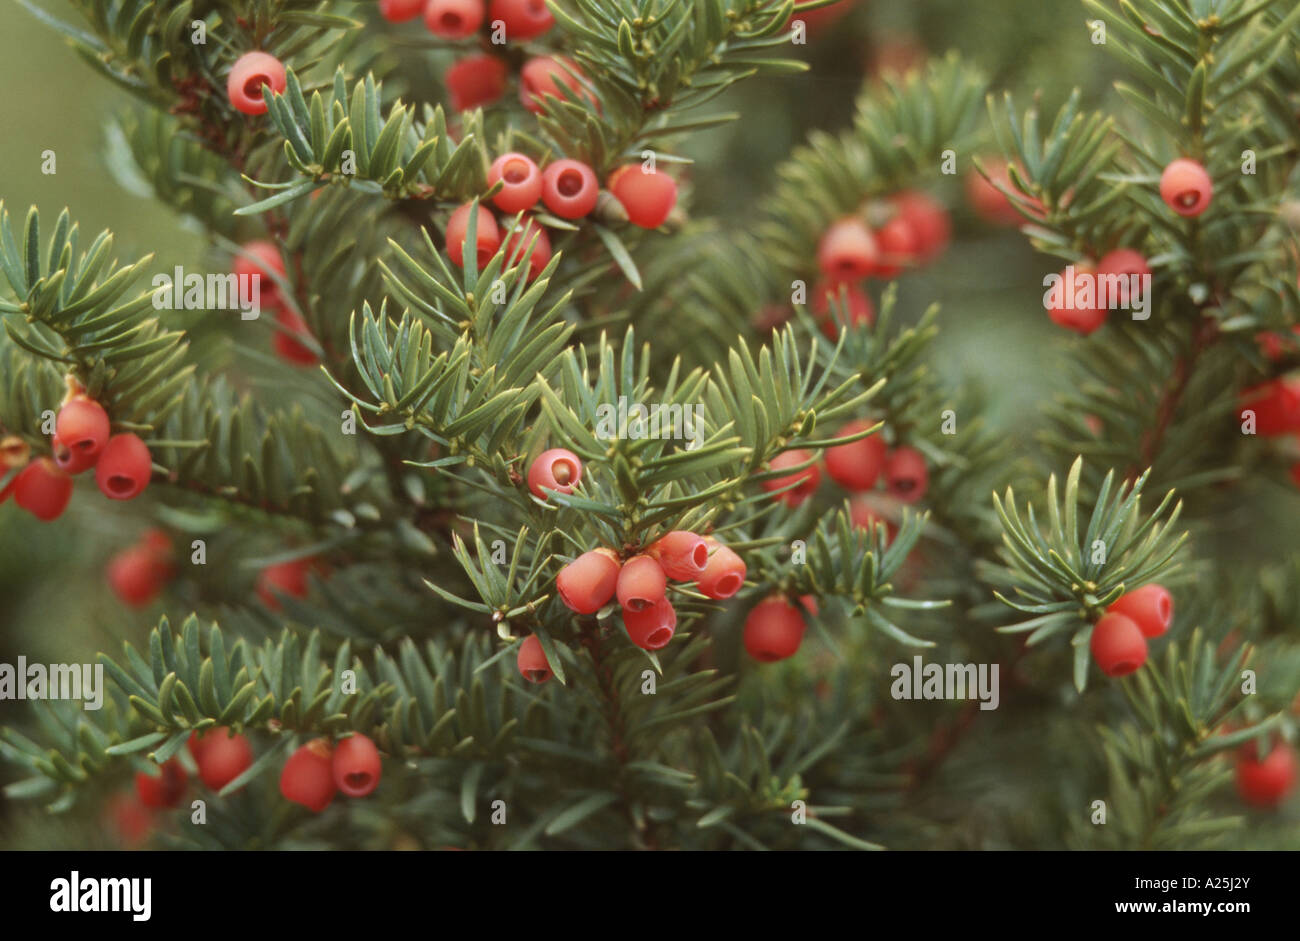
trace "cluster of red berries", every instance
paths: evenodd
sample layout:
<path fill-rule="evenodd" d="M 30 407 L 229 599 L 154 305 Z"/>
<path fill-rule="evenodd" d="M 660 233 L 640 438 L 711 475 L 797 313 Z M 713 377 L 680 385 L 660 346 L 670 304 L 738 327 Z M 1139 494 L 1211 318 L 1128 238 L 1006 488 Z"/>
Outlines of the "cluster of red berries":
<path fill-rule="evenodd" d="M 1285 741 L 1276 741 L 1264 759 L 1259 759 L 1256 744 L 1249 741 L 1236 752 L 1235 781 L 1238 794 L 1245 803 L 1265 809 L 1276 809 L 1294 790 L 1300 765 L 1294 748 Z"/>
<path fill-rule="evenodd" d="M 1094 626 L 1090 641 L 1091 654 L 1103 673 L 1110 677 L 1122 677 L 1137 671 L 1147 659 L 1148 651 L 1147 639 L 1162 636 L 1171 627 L 1173 616 L 1173 598 L 1163 586 L 1154 583 L 1124 594 L 1107 608 L 1107 612 Z"/>
<path fill-rule="evenodd" d="M 189 776 L 182 762 L 175 757 L 165 762 L 153 772 L 137 772 L 134 778 L 134 793 L 122 792 L 112 797 L 105 808 L 108 822 L 123 843 L 131 847 L 142 843 L 154 827 L 157 812 L 179 807 L 188 787 Z M 253 749 L 244 736 L 231 733 L 228 728 L 218 727 L 203 734 L 193 733 L 187 743 L 187 748 L 197 767 L 200 780 L 210 790 L 219 791 L 249 768 L 253 762 Z"/>
<path fill-rule="evenodd" d="M 870 531 L 882 518 L 870 492 L 882 483 L 890 498 L 902 503 L 915 503 L 923 498 L 929 485 L 927 464 L 919 451 L 903 445 L 890 450 L 880 432 L 849 443 L 828 448 L 819 464 L 814 453 L 801 449 L 784 452 L 770 462 L 769 469 L 801 468 L 792 473 L 763 482 L 763 487 L 770 492 L 783 491 L 775 497 L 795 508 L 815 493 L 821 481 L 821 466 L 833 481 L 856 495 L 850 503 L 851 520 L 856 527 Z M 807 626 L 801 608 L 784 595 L 775 595 L 757 604 L 746 618 L 743 641 L 747 652 L 759 662 L 773 662 L 792 656 L 799 648 Z M 838 439 L 866 431 L 875 423 L 860 420 L 848 423 L 836 432 Z M 816 615 L 816 600 L 809 595 L 798 600 L 804 609 Z"/>
<path fill-rule="evenodd" d="M 280 780 L 281 795 L 318 813 L 328 806 L 339 791 L 350 797 L 366 797 L 378 787 L 383 767 L 377 747 L 367 736 L 357 733 L 332 746 L 325 739 L 317 739 L 297 749 L 285 763 Z M 186 791 L 189 777 L 182 762 L 174 757 L 161 765 L 155 773 L 137 772 L 134 781 L 138 803 L 121 794 L 108 807 L 110 818 L 122 839 L 130 845 L 140 842 L 152 825 L 152 811 L 178 807 Z M 253 765 L 253 748 L 246 737 L 218 727 L 203 734 L 193 733 L 186 745 L 196 765 L 201 782 L 212 791 L 219 791 Z"/>
<path fill-rule="evenodd" d="M 253 750 L 247 738 L 231 732 L 228 728 L 219 727 L 202 734 L 193 732 L 187 743 L 187 748 L 197 767 L 200 779 L 210 790 L 219 791 L 249 768 L 253 761 Z M 173 758 L 161 765 L 157 775 L 138 771 L 135 777 L 136 792 L 142 804 L 152 810 L 177 807 L 188 785 L 188 776 L 180 759 Z"/>
<path fill-rule="evenodd" d="M 1110 310 L 1131 300 L 1127 294 L 1131 276 L 1148 276 L 1151 272 L 1146 257 L 1132 248 L 1117 248 L 1094 260 L 1086 260 L 1061 273 L 1060 278 L 1072 288 L 1057 294 L 1056 300 L 1047 307 L 1050 320 L 1063 327 L 1088 336 L 1106 322 Z M 1163 172 L 1159 186 L 1161 197 L 1174 212 L 1185 217 L 1197 217 L 1208 208 L 1213 194 L 1212 180 L 1202 164 L 1182 157 L 1170 163 Z M 1020 215 L 1003 192 L 994 184 L 1011 187 L 1008 164 L 1002 163 L 991 169 L 989 180 L 974 170 L 967 178 L 967 194 L 973 208 L 985 219 L 998 224 L 1013 224 L 1020 221 Z M 1103 286 L 1114 283 L 1121 290 L 1118 296 L 1102 297 Z M 1031 215 L 1043 215 L 1042 203 L 1032 199 L 1028 210 Z M 1090 284 L 1094 290 L 1080 292 L 1077 288 Z"/>
<path fill-rule="evenodd" d="M 1181 158 L 1171 162 L 1163 171 L 1159 184 L 1159 192 L 1164 202 L 1179 215 L 1186 217 L 1197 217 L 1208 208 L 1213 195 L 1212 179 L 1202 164 L 1192 159 Z M 1005 225 L 1017 224 L 1023 220 L 1002 189 L 1013 189 L 1007 161 L 994 161 L 988 170 L 988 178 L 974 169 L 966 177 L 966 191 L 968 200 L 974 210 L 988 222 Z M 1045 208 L 1039 199 L 1029 199 L 1025 210 L 1032 216 L 1042 218 L 1045 214 Z"/>
<path fill-rule="evenodd" d="M 769 492 L 783 491 L 775 497 L 791 507 L 798 507 L 817 490 L 821 482 L 821 466 L 831 479 L 844 488 L 857 494 L 867 493 L 882 483 L 888 494 L 903 503 L 916 503 L 925 496 L 929 482 L 927 465 L 922 454 L 914 448 L 901 445 L 890 450 L 879 432 L 849 443 L 827 448 L 819 465 L 817 455 L 803 449 L 794 449 L 778 455 L 768 465 L 769 470 L 798 469 L 789 474 L 764 481 L 762 487 Z M 847 437 L 865 432 L 874 422 L 858 420 L 848 423 L 836 432 L 836 437 Z"/>
<path fill-rule="evenodd" d="M 406 22 L 421 16 L 430 31 L 442 38 L 451 39 L 464 39 L 479 31 L 485 22 L 490 25 L 499 22 L 503 25 L 507 40 L 525 41 L 542 35 L 554 25 L 554 19 L 543 0 L 439 0 L 379 0 L 379 12 L 389 22 Z"/>
<path fill-rule="evenodd" d="M 287 273 L 281 252 L 275 244 L 266 240 L 253 240 L 244 244 L 232 263 L 232 271 L 239 279 L 258 277 L 260 306 L 274 311 L 277 326 L 272 341 L 273 351 L 283 360 L 296 366 L 311 366 L 319 362 L 316 353 L 299 340 L 312 336 L 304 319 L 287 305 L 278 282 L 286 281 Z"/>
<path fill-rule="evenodd" d="M 153 601 L 176 572 L 172 560 L 172 542 L 165 533 L 157 529 L 150 529 L 133 545 L 116 553 L 109 561 L 106 572 L 110 587 L 120 600 L 131 606 L 143 606 Z"/>
<path fill-rule="evenodd" d="M 319 738 L 301 746 L 288 758 L 282 770 L 279 785 L 282 796 L 317 813 L 326 809 L 340 790 L 347 797 L 358 798 L 368 796 L 378 787 L 383 769 L 378 749 L 370 738 L 360 733 L 355 733 L 333 745 L 326 739 Z"/>
<path fill-rule="evenodd" d="M 544 0 L 421 0 L 380 0 L 380 13 L 391 22 L 407 22 L 423 14 L 424 23 L 430 31 L 441 38 L 454 41 L 470 38 L 486 26 L 494 30 L 500 25 L 507 41 L 528 41 L 544 34 L 553 26 L 554 20 Z M 444 77 L 455 111 L 462 111 L 493 103 L 505 94 L 509 77 L 509 63 L 500 55 L 480 53 L 460 58 L 448 68 Z M 520 70 L 520 100 L 525 108 L 540 114 L 544 97 L 549 94 L 561 99 L 570 95 L 595 102 L 583 86 L 583 74 L 576 64 L 566 57 L 539 56 L 529 59 Z"/>
<path fill-rule="evenodd" d="M 379 752 L 373 740 L 357 732 L 334 746 L 324 739 L 317 739 L 297 749 L 286 762 L 280 778 L 280 790 L 284 797 L 318 812 L 324 810 L 340 790 L 348 797 L 364 797 L 373 792 L 379 784 L 382 768 Z M 186 745 L 197 766 L 200 780 L 211 790 L 219 791 L 246 771 L 253 763 L 253 751 L 248 739 L 219 727 L 202 735 L 192 734 Z M 156 775 L 139 771 L 134 778 L 140 804 L 151 809 L 173 808 L 179 805 L 188 784 L 188 776 L 180 759 L 171 759 L 162 765 Z"/>
<path fill-rule="evenodd" d="M 951 222 L 947 210 L 931 197 L 918 191 L 904 191 L 867 207 L 864 213 L 847 216 L 833 223 L 823 234 L 818 245 L 817 263 L 824 280 L 814 287 L 811 307 L 827 336 L 834 339 L 840 327 L 830 315 L 830 300 L 840 301 L 849 326 L 869 325 L 874 319 L 874 309 L 860 282 L 868 278 L 892 279 L 904 271 L 931 261 L 943 252 L 951 238 Z M 868 219 L 876 223 L 874 230 L 868 223 Z"/>
<path fill-rule="evenodd" d="M 155 599 L 175 573 L 172 542 L 166 534 L 154 528 L 145 533 L 137 543 L 116 553 L 105 567 L 110 588 L 125 604 L 142 607 Z M 323 573 L 322 565 L 316 558 L 300 558 L 267 566 L 259 574 L 256 585 L 256 594 L 269 609 L 276 611 L 281 609 L 280 595 L 298 598 L 306 597 L 308 590 L 308 575 L 314 572 Z"/>
<path fill-rule="evenodd" d="M 532 211 L 540 201 L 555 216 L 570 220 L 582 219 L 595 210 L 601 189 L 595 171 L 586 163 L 570 158 L 557 159 L 542 169 L 525 154 L 511 152 L 498 157 L 489 168 L 487 180 L 490 187 L 500 187 L 491 197 L 492 205 L 509 216 Z M 504 243 L 508 260 L 512 261 L 531 245 L 528 280 L 535 279 L 551 260 L 552 248 L 548 233 L 530 214 L 506 223 L 505 232 L 488 207 L 479 204 L 475 228 L 475 253 L 480 268 L 486 265 Z M 607 187 L 624 207 L 630 222 L 650 230 L 663 224 L 677 203 L 677 184 L 670 175 L 660 172 L 639 172 L 636 166 L 622 166 L 607 178 Z M 454 264 L 463 266 L 472 202 L 454 209 L 446 228 L 447 254 Z"/>
<path fill-rule="evenodd" d="M 585 75 L 572 59 L 562 56 L 539 56 L 528 60 L 521 68 L 519 98 L 524 108 L 535 114 L 543 113 L 546 96 L 562 99 L 583 100 L 599 108 L 599 103 L 585 85 Z M 509 75 L 508 67 L 505 61 L 493 55 L 482 54 L 461 58 L 446 70 L 444 80 L 452 99 L 453 110 L 461 111 L 494 103 L 505 94 Z"/>
<path fill-rule="evenodd" d="M 1141 295 L 1130 297 L 1131 276 L 1149 276 L 1151 271 L 1145 257 L 1138 251 L 1128 248 L 1118 248 L 1105 254 L 1097 261 L 1086 260 L 1060 273 L 1061 282 L 1069 288 L 1059 292 L 1059 303 L 1048 305 L 1049 318 L 1056 324 L 1086 336 L 1098 329 L 1106 322 L 1110 310 L 1137 300 Z M 1107 284 L 1114 284 L 1119 288 L 1114 295 L 1104 296 Z M 1078 289 L 1086 284 L 1093 288 L 1080 296 Z"/>
<path fill-rule="evenodd" d="M 732 550 L 711 537 L 680 530 L 667 533 L 625 562 L 614 549 L 602 547 L 584 553 L 563 567 L 556 578 L 557 594 L 564 605 L 577 614 L 592 615 L 616 598 L 621 606 L 624 624 L 632 642 L 645 650 L 659 650 L 671 640 L 677 625 L 677 614 L 667 595 L 667 580 L 695 583 L 700 593 L 713 600 L 724 600 L 735 595 L 743 585 L 746 574 L 745 562 Z M 529 682 L 542 683 L 553 675 L 538 638 L 534 634 L 522 642 L 517 659 L 518 670 Z"/>
<path fill-rule="evenodd" d="M 94 467 L 97 487 L 109 499 L 129 501 L 143 492 L 152 477 L 152 460 L 147 445 L 134 433 L 112 434 L 109 416 L 102 406 L 83 394 L 77 393 L 70 396 L 58 413 L 51 442 L 53 457 L 41 457 L 28 461 L 29 449 L 17 438 L 7 438 L 0 449 L 0 473 L 22 467 L 9 483 L 0 488 L 0 504 L 12 495 L 17 505 L 42 521 L 49 522 L 61 516 L 70 501 L 74 476 Z"/>
<path fill-rule="evenodd" d="M 380 12 L 387 21 L 398 23 L 424 15 L 424 25 L 439 38 L 451 40 L 468 39 L 486 26 L 493 30 L 502 25 L 505 38 L 511 42 L 529 42 L 556 24 L 543 0 L 429 0 L 380 0 Z M 451 95 L 451 108 L 466 110 L 493 103 L 506 93 L 506 85 L 510 78 L 510 66 L 502 56 L 479 53 L 455 61 L 442 77 Z M 582 72 L 573 61 L 561 56 L 538 56 L 526 61 L 520 72 L 519 98 L 524 107 L 537 113 L 541 112 L 543 95 L 563 97 L 568 94 L 592 100 L 582 85 Z"/>

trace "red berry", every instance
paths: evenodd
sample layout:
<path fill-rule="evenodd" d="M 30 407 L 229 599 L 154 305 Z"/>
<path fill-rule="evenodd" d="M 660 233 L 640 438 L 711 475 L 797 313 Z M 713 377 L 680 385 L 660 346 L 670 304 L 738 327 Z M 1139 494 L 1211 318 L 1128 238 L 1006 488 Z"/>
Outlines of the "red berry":
<path fill-rule="evenodd" d="M 513 41 L 526 41 L 537 37 L 548 31 L 554 25 L 554 19 L 546 4 L 546 0 L 490 0 L 489 17 L 491 21 L 501 20 L 505 26 L 506 39 Z"/>
<path fill-rule="evenodd" d="M 41 457 L 33 461 L 19 473 L 12 485 L 14 498 L 17 505 L 42 521 L 51 522 L 64 512 L 70 499 L 73 487 L 72 478 L 61 470 L 50 458 Z"/>
<path fill-rule="evenodd" d="M 1113 275 L 1149 275 L 1151 271 L 1145 257 L 1138 251 L 1127 248 L 1118 248 L 1101 257 L 1097 267 L 1098 276 Z"/>
<path fill-rule="evenodd" d="M 133 848 L 143 843 L 147 838 L 154 823 L 154 813 L 142 804 L 137 795 L 128 790 L 111 797 L 105 807 L 106 821 L 120 843 L 127 848 Z"/>
<path fill-rule="evenodd" d="M 79 462 L 89 461 L 92 465 L 106 445 L 111 433 L 108 414 L 100 404 L 84 396 L 76 396 L 61 408 L 56 419 L 55 434 L 66 448 L 76 456 Z"/>
<path fill-rule="evenodd" d="M 143 533 L 138 544 L 151 552 L 157 557 L 165 561 L 170 555 L 173 549 L 172 540 L 163 530 L 152 528 Z"/>
<path fill-rule="evenodd" d="M 623 206 L 633 224 L 646 229 L 656 229 L 665 222 L 677 202 L 677 185 L 674 179 L 666 173 L 658 171 L 647 172 L 639 166 L 626 166 L 618 169 L 608 178 L 608 188 Z"/>
<path fill-rule="evenodd" d="M 666 587 L 666 575 L 659 563 L 651 556 L 642 554 L 634 557 L 623 564 L 618 575 L 616 586 L 616 595 L 621 606 L 625 609 L 633 611 L 642 611 L 653 606 L 665 597 Z"/>
<path fill-rule="evenodd" d="M 616 590 L 621 564 L 615 552 L 611 549 L 601 548 L 584 553 L 563 567 L 556 578 L 557 592 L 562 602 L 570 609 L 579 614 L 594 614 L 610 601 Z"/>
<path fill-rule="evenodd" d="M 452 64 L 444 73 L 444 81 L 451 96 L 452 108 L 459 112 L 495 102 L 503 95 L 506 89 L 509 69 L 505 61 L 493 55 L 482 54 L 465 57 Z"/>
<path fill-rule="evenodd" d="M 820 472 L 814 463 L 807 467 L 794 473 L 763 481 L 762 485 L 763 489 L 770 492 L 779 490 L 797 482 L 797 485 L 776 497 L 792 507 L 797 507 L 815 492 L 820 482 Z M 771 470 L 781 470 L 811 461 L 814 456 L 808 451 L 801 449 L 795 449 L 778 454 L 767 467 Z"/>
<path fill-rule="evenodd" d="M 854 527 L 866 531 L 874 536 L 877 522 L 885 525 L 885 546 L 891 543 L 897 532 L 897 528 L 887 514 L 886 509 L 873 494 L 862 494 L 850 500 L 849 507 L 850 521 Z"/>
<path fill-rule="evenodd" d="M 550 679 L 553 673 L 547 660 L 540 641 L 536 635 L 530 635 L 521 643 L 517 658 L 517 667 L 521 675 L 529 682 L 537 684 L 543 683 Z"/>
<path fill-rule="evenodd" d="M 264 114 L 269 107 L 263 97 L 262 86 L 267 85 L 276 93 L 283 93 L 286 88 L 287 78 L 284 65 L 275 57 L 263 51 L 254 51 L 243 54 L 234 64 L 227 79 L 227 93 L 232 105 L 237 111 L 249 115 Z"/>
<path fill-rule="evenodd" d="M 816 597 L 810 594 L 800 596 L 799 601 L 808 613 L 814 616 L 819 615 L 819 606 Z"/>
<path fill-rule="evenodd" d="M 1264 331 L 1257 334 L 1255 338 L 1260 347 L 1261 354 L 1272 362 L 1281 358 L 1284 354 L 1294 351 L 1297 345 L 1297 337 L 1300 337 L 1300 325 L 1291 328 L 1291 335 L 1289 336 L 1272 331 Z"/>
<path fill-rule="evenodd" d="M 1277 808 L 1294 788 L 1297 776 L 1297 757 L 1291 745 L 1279 741 L 1262 761 L 1258 759 L 1255 744 L 1249 743 L 1239 751 L 1236 764 L 1236 785 L 1238 793 L 1246 803 L 1263 808 Z"/>
<path fill-rule="evenodd" d="M 295 366 L 312 366 L 318 363 L 316 353 L 299 339 L 311 336 L 309 328 L 304 319 L 298 314 L 287 308 L 279 308 L 276 312 L 276 322 L 279 328 L 274 331 L 272 342 L 272 349 L 278 357 Z"/>
<path fill-rule="evenodd" d="M 379 0 L 379 10 L 382 17 L 390 22 L 403 22 L 411 20 L 419 16 L 428 0 Z"/>
<path fill-rule="evenodd" d="M 848 12 L 853 0 L 833 0 L 829 5 L 809 11 L 796 13 L 791 16 L 791 24 L 802 20 L 810 36 L 814 31 L 818 31 L 837 20 Z"/>
<path fill-rule="evenodd" d="M 579 161 L 565 158 L 551 163 L 543 173 L 542 199 L 546 206 L 559 217 L 572 220 L 586 216 L 595 208 L 599 193 L 599 186 L 595 173 L 588 165 Z"/>
<path fill-rule="evenodd" d="M 70 475 L 77 475 L 91 468 L 95 465 L 98 455 L 89 455 L 69 449 L 56 432 L 51 438 L 51 452 L 55 463 L 61 470 Z"/>
<path fill-rule="evenodd" d="M 582 462 L 576 455 L 566 449 L 556 448 L 544 452 L 533 461 L 528 472 L 528 482 L 531 492 L 540 499 L 545 500 L 549 498 L 548 490 L 564 494 L 572 494 L 580 482 L 582 473 Z"/>
<path fill-rule="evenodd" d="M 849 490 L 864 491 L 872 489 L 885 466 L 887 447 L 881 434 L 877 433 L 854 442 L 829 448 L 825 451 L 824 462 L 828 475 L 839 484 Z M 845 437 L 859 433 L 873 427 L 875 423 L 866 421 L 853 421 L 840 428 L 834 437 Z"/>
<path fill-rule="evenodd" d="M 1109 310 L 1097 299 L 1095 289 L 1091 305 L 1082 302 L 1084 297 L 1079 293 L 1080 287 L 1090 281 L 1096 286 L 1096 268 L 1080 264 L 1061 272 L 1058 288 L 1051 295 L 1053 302 L 1048 305 L 1049 318 L 1056 324 L 1086 336 L 1098 329 L 1106 322 Z"/>
<path fill-rule="evenodd" d="M 667 577 L 679 581 L 690 582 L 697 581 L 705 569 L 709 556 L 708 547 L 704 539 L 698 535 L 688 531 L 674 530 L 661 537 L 648 547 L 646 554 L 657 560 Z"/>
<path fill-rule="evenodd" d="M 107 498 L 117 500 L 129 500 L 138 496 L 149 484 L 152 474 L 152 461 L 148 448 L 138 436 L 131 432 L 112 436 L 104 448 L 96 465 L 95 477 L 97 486 Z"/>
<path fill-rule="evenodd" d="M 1185 217 L 1199 216 L 1209 206 L 1213 193 L 1212 180 L 1203 165 L 1191 159 L 1181 158 L 1170 163 L 1162 173 L 1159 186 L 1160 194 L 1165 203 L 1178 214 Z"/>
<path fill-rule="evenodd" d="M 1009 164 L 1004 161 L 991 161 L 987 168 L 988 178 L 975 169 L 971 170 L 966 179 L 966 195 L 971 206 L 985 221 L 997 225 L 1020 225 L 1026 220 L 1002 189 L 1016 194 L 1027 201 L 1025 211 L 1034 218 L 1041 219 L 1046 215 L 1045 207 L 1039 199 L 1032 197 L 1023 197 L 1012 182 L 1009 171 Z"/>
<path fill-rule="evenodd" d="M 817 256 L 819 268 L 828 279 L 835 282 L 858 280 L 873 272 L 879 257 L 879 250 L 874 235 L 859 218 L 850 217 L 835 222 L 826 230 L 819 243 Z"/>
<path fill-rule="evenodd" d="M 320 738 L 299 747 L 287 760 L 282 770 L 279 785 L 282 796 L 288 800 L 303 805 L 317 814 L 327 808 L 335 796 L 337 789 L 332 771 L 332 752 L 327 740 Z"/>
<path fill-rule="evenodd" d="M 249 768 L 253 761 L 253 752 L 250 744 L 244 736 L 230 733 L 228 728 L 218 727 L 205 734 L 197 746 L 196 762 L 199 768 L 199 776 L 206 786 L 215 791 L 219 791 Z"/>
<path fill-rule="evenodd" d="M 519 153 L 511 152 L 498 157 L 489 168 L 487 179 L 489 187 L 501 181 L 504 187 L 491 199 L 498 209 L 512 215 L 532 208 L 541 197 L 543 186 L 541 171 L 535 162 L 527 156 Z"/>
<path fill-rule="evenodd" d="M 919 263 L 921 243 L 911 221 L 900 213 L 896 215 L 877 230 L 875 235 L 880 254 L 880 259 L 876 267 L 875 276 L 885 279 L 895 278 L 904 271 Z"/>
<path fill-rule="evenodd" d="M 482 205 L 478 205 L 475 238 L 477 264 L 480 271 L 491 261 L 501 244 L 501 233 L 496 221 L 491 212 Z M 447 253 L 450 260 L 459 267 L 464 265 L 464 251 L 467 240 L 470 212 L 474 207 L 474 203 L 468 203 L 457 208 L 451 215 L 446 227 Z"/>
<path fill-rule="evenodd" d="M 333 757 L 332 772 L 333 781 L 346 796 L 356 798 L 368 796 L 378 787 L 382 773 L 382 762 L 377 746 L 369 737 L 360 733 L 355 733 L 337 744 Z"/>
<path fill-rule="evenodd" d="M 709 598 L 716 600 L 724 600 L 736 594 L 743 585 L 747 572 L 746 564 L 734 551 L 709 537 L 705 537 L 705 541 L 711 551 L 704 571 L 699 578 L 698 585 L 700 592 Z"/>
<path fill-rule="evenodd" d="M 477 32 L 484 20 L 485 12 L 483 0 L 428 0 L 423 16 L 427 28 L 436 35 L 444 39 L 457 40 L 466 38 Z"/>
<path fill-rule="evenodd" d="M 1016 225 L 1022 222 L 1022 218 L 1006 195 L 993 184 L 999 183 L 1008 188 L 1012 188 L 1011 183 L 1004 164 L 998 164 L 988 169 L 992 180 L 986 178 L 977 169 L 971 169 L 966 177 L 965 188 L 968 202 L 978 215 L 986 221 L 996 225 Z"/>
<path fill-rule="evenodd" d="M 188 738 L 186 744 L 187 749 L 197 765 L 198 764 L 206 744 L 204 739 L 204 735 L 198 732 L 192 732 Z"/>
<path fill-rule="evenodd" d="M 1300 430 L 1300 378 L 1290 380 L 1278 379 L 1248 388 L 1241 393 L 1240 407 L 1243 412 L 1247 410 L 1254 412 L 1256 433 L 1263 436 L 1274 436 Z"/>
<path fill-rule="evenodd" d="M 837 339 L 841 326 L 846 322 L 850 328 L 869 326 L 874 322 L 874 310 L 869 296 L 856 284 L 842 282 L 835 284 L 820 284 L 814 288 L 811 309 L 814 316 L 821 324 L 824 335 L 833 340 Z M 836 309 L 832 313 L 832 303 Z"/>
<path fill-rule="evenodd" d="M 1100 619 L 1093 629 L 1090 641 L 1090 649 L 1093 657 L 1104 674 L 1110 677 L 1122 677 L 1137 671 L 1146 660 L 1148 651 L 1146 639 L 1137 624 L 1130 618 L 1120 614 L 1107 614 Z"/>
<path fill-rule="evenodd" d="M 549 236 L 545 227 L 531 217 L 523 217 L 517 227 L 513 220 L 508 224 L 506 238 L 504 243 L 508 267 L 516 265 L 522 260 L 523 251 L 531 244 L 526 282 L 531 282 L 537 278 L 551 261 L 553 252 Z"/>
<path fill-rule="evenodd" d="M 630 638 L 635 645 L 646 650 L 658 650 L 667 645 L 674 634 L 677 622 L 677 617 L 674 607 L 667 598 L 661 598 L 658 602 L 646 608 L 637 611 L 626 607 L 623 611 L 623 619 Z"/>
<path fill-rule="evenodd" d="M 542 113 L 546 95 L 550 95 L 560 99 L 577 98 L 590 100 L 590 96 L 579 80 L 584 75 L 574 62 L 566 57 L 537 57 L 526 62 L 521 70 L 520 100 L 524 107 L 535 113 Z"/>
<path fill-rule="evenodd" d="M 264 240 L 252 240 L 241 246 L 242 253 L 235 256 L 232 262 L 232 272 L 240 280 L 257 278 L 259 298 L 264 306 L 270 306 L 278 303 L 279 286 L 274 279 L 284 280 L 287 276 L 285 265 L 279 249 L 274 243 Z"/>
<path fill-rule="evenodd" d="M 297 598 L 306 597 L 308 588 L 308 575 L 314 566 L 314 560 L 310 558 L 301 558 L 270 565 L 263 569 L 259 575 L 256 590 L 260 599 L 272 610 L 280 610 L 281 606 L 278 594 L 282 594 Z"/>
<path fill-rule="evenodd" d="M 1136 623 L 1145 637 L 1153 638 L 1164 634 L 1172 624 L 1173 612 L 1173 600 L 1171 594 L 1162 585 L 1152 583 L 1124 594 L 1107 608 L 1108 613 L 1124 615 Z"/>
<path fill-rule="evenodd" d="M 905 503 L 915 503 L 923 498 L 928 488 L 928 471 L 925 460 L 919 451 L 908 447 L 898 447 L 887 455 L 884 468 L 886 486 L 891 495 Z"/>
<path fill-rule="evenodd" d="M 1104 300 L 1113 300 L 1121 306 L 1126 307 L 1141 297 L 1142 279 L 1152 273 L 1143 254 L 1131 249 L 1121 248 L 1108 253 L 1099 260 L 1096 270 L 1098 296 L 1096 305 L 1103 306 L 1103 291 L 1108 291 L 1104 296 Z M 1136 292 L 1132 291 L 1134 275 L 1138 277 Z M 1108 286 L 1113 282 L 1115 290 L 1111 292 Z"/>
<path fill-rule="evenodd" d="M 743 639 L 745 649 L 752 658 L 761 662 L 775 662 L 792 656 L 800 646 L 806 627 L 803 616 L 799 610 L 783 597 L 774 597 L 762 601 L 750 611 L 745 621 Z"/>
<path fill-rule="evenodd" d="M 927 194 L 917 191 L 903 191 L 891 197 L 891 201 L 899 214 L 910 223 L 918 241 L 918 251 L 921 261 L 928 261 L 942 253 L 947 246 L 951 236 L 951 221 L 948 211 L 939 203 Z"/>
<path fill-rule="evenodd" d="M 128 605 L 141 606 L 148 604 L 158 596 L 172 571 L 171 565 L 153 549 L 146 545 L 136 545 L 123 550 L 112 557 L 107 566 L 107 576 L 110 586 L 119 599 Z"/>
<path fill-rule="evenodd" d="M 138 771 L 135 776 L 135 787 L 141 803 L 150 808 L 167 808 L 177 806 L 186 788 L 188 776 L 179 760 L 173 758 L 162 765 L 156 775 Z"/>

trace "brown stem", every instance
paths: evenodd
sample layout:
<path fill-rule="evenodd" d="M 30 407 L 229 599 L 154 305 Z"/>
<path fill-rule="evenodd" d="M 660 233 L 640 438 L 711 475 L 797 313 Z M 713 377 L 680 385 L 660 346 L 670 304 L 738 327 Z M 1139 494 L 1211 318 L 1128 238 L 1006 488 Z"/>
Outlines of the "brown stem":
<path fill-rule="evenodd" d="M 1191 347 L 1186 355 L 1179 357 L 1175 363 L 1171 378 L 1157 405 L 1154 423 L 1142 439 L 1139 463 L 1128 468 L 1125 475 L 1128 480 L 1135 480 L 1144 468 L 1151 466 L 1185 393 L 1195 366 L 1201 356 L 1217 339 L 1219 335 L 1217 322 L 1210 318 L 1204 318 L 1193 339 Z"/>
<path fill-rule="evenodd" d="M 931 736 L 927 755 L 912 767 L 912 774 L 904 790 L 915 791 L 932 778 L 974 725 L 980 712 L 978 699 L 971 699 L 965 705 L 952 724 L 937 727 Z M 1027 651 L 1023 645 L 1011 658 L 1007 665 L 1007 693 L 1024 686 L 1016 673 L 1017 666 Z"/>
<path fill-rule="evenodd" d="M 598 683 L 606 705 L 605 718 L 611 732 L 611 750 L 620 767 L 617 783 L 617 788 L 630 825 L 639 836 L 646 849 L 655 850 L 659 847 L 652 828 L 644 823 L 639 824 L 631 812 L 631 803 L 625 787 L 624 770 L 630 758 L 624 736 L 624 724 L 612 672 L 602 653 L 598 628 L 594 626 L 585 626 L 579 640 L 592 657 Z"/>

